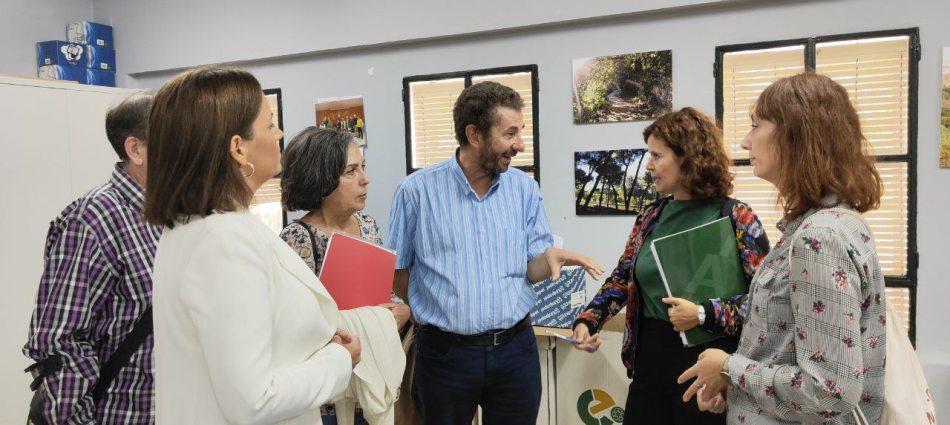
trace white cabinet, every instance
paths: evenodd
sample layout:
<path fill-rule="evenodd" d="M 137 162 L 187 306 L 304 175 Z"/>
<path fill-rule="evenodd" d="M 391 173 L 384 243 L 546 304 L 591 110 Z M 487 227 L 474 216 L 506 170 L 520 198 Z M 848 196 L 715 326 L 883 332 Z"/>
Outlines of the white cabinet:
<path fill-rule="evenodd" d="M 105 113 L 110 105 L 125 96 L 128 90 L 46 81 L 0 77 L 0 284 L 3 292 L 0 298 L 0 419 L 0 425 L 24 423 L 30 398 L 28 375 L 21 371 L 31 363 L 20 353 L 26 339 L 37 288 L 42 271 L 44 242 L 49 223 L 73 200 L 107 179 L 117 158 L 105 136 Z"/>

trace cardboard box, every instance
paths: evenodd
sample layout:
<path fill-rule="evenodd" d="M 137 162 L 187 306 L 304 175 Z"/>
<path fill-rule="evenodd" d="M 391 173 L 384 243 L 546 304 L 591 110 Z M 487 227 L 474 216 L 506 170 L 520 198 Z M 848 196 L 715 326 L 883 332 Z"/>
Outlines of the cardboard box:
<path fill-rule="evenodd" d="M 625 404 L 630 381 L 627 377 L 625 368 L 620 358 L 623 333 L 603 330 L 601 334 L 602 345 L 596 353 L 582 352 L 573 348 L 572 344 L 556 338 L 556 379 L 557 423 L 562 424 L 619 424 L 623 422 Z M 603 327 L 615 328 L 618 321 L 622 327 L 624 314 L 620 313 Z"/>
<path fill-rule="evenodd" d="M 115 50 L 107 47 L 100 47 L 93 45 L 87 45 L 87 62 L 86 66 L 91 69 L 114 72 L 116 69 L 116 57 Z"/>
<path fill-rule="evenodd" d="M 556 283 L 548 279 L 533 285 L 537 298 L 536 304 L 531 313 L 532 325 L 540 326 L 569 329 L 577 316 L 586 305 L 586 282 L 585 271 L 579 267 L 564 267 L 561 271 L 560 279 Z"/>
<path fill-rule="evenodd" d="M 80 67 L 56 65 L 48 65 L 44 66 L 38 67 L 38 76 L 41 78 L 60 80 L 72 81 L 85 84 L 87 82 L 86 67 Z"/>
<path fill-rule="evenodd" d="M 79 43 L 114 49 L 113 36 L 113 27 L 88 21 L 72 23 L 67 25 L 67 40 L 74 43 Z"/>
<path fill-rule="evenodd" d="M 106 71 L 94 69 L 86 69 L 86 84 L 110 87 L 115 87 L 115 72 L 111 71 Z"/>
<path fill-rule="evenodd" d="M 115 51 L 110 48 L 54 40 L 37 43 L 37 66 L 57 65 L 79 67 L 84 67 L 102 70 L 115 71 L 116 62 Z"/>
<path fill-rule="evenodd" d="M 542 392 L 541 395 L 541 402 L 537 422 L 538 425 L 557 425 L 557 421 L 556 376 L 554 356 L 554 351 L 555 345 L 552 337 L 537 337 L 538 351 L 540 363 Z"/>
<path fill-rule="evenodd" d="M 86 67 L 88 62 L 88 48 L 83 44 L 54 40 L 37 43 L 37 66 L 40 67 L 51 65 L 55 65 L 77 67 Z"/>

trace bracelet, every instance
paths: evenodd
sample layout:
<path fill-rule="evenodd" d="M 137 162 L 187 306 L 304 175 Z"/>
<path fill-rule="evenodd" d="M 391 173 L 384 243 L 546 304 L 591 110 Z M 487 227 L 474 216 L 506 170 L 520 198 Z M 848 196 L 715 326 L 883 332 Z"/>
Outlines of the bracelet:
<path fill-rule="evenodd" d="M 729 386 L 732 386 L 732 381 L 730 373 L 730 367 L 729 363 L 732 357 L 731 353 L 726 358 L 720 371 L 721 376 L 727 380 Z"/>

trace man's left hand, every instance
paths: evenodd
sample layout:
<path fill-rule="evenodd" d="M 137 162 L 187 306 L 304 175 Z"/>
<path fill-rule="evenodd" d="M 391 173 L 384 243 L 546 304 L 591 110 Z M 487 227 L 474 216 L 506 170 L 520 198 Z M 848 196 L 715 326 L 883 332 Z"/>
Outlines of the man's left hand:
<path fill-rule="evenodd" d="M 595 260 L 591 257 L 580 253 L 551 247 L 542 254 L 546 260 L 548 266 L 550 270 L 552 281 L 557 282 L 560 277 L 560 271 L 563 266 L 580 266 L 592 277 L 596 280 L 600 280 L 600 275 L 604 273 L 603 267 Z"/>
<path fill-rule="evenodd" d="M 410 310 L 409 306 L 405 304 L 393 303 L 385 303 L 378 306 L 389 309 L 392 313 L 396 322 L 397 329 L 401 329 L 409 319 L 410 315 Z"/>

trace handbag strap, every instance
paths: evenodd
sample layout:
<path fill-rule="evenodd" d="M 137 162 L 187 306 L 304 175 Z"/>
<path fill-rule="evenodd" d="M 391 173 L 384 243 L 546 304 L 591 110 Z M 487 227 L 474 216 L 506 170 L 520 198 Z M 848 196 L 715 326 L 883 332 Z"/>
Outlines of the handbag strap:
<path fill-rule="evenodd" d="M 120 344 L 116 350 L 105 364 L 100 370 L 100 374 L 92 393 L 96 404 L 102 398 L 108 388 L 123 368 L 128 365 L 131 358 L 134 354 L 142 345 L 149 335 L 153 333 L 153 327 L 152 308 L 150 305 L 141 316 L 134 326 L 132 330 Z"/>
<path fill-rule="evenodd" d="M 106 391 L 122 369 L 129 364 L 131 358 L 153 332 L 152 306 L 148 306 L 135 324 L 132 330 L 120 344 L 110 357 L 100 369 L 100 373 L 92 392 L 94 401 L 98 403 L 104 395 Z M 34 379 L 30 385 L 32 391 L 40 390 L 41 384 L 46 377 L 51 376 L 60 371 L 63 365 L 60 355 L 53 355 L 28 367 L 25 372 L 32 374 Z"/>
<path fill-rule="evenodd" d="M 863 412 L 860 406 L 856 406 L 852 413 L 855 419 L 856 425 L 871 425 L 871 424 Z"/>
<path fill-rule="evenodd" d="M 301 226 L 306 230 L 309 236 L 311 243 L 311 254 L 314 258 L 314 266 L 315 270 L 314 271 L 317 276 L 321 275 L 320 274 L 320 270 L 316 270 L 316 259 L 315 250 L 317 245 L 316 236 L 310 227 L 310 225 L 302 222 L 300 222 Z"/>
<path fill-rule="evenodd" d="M 729 217 L 734 230 L 735 230 L 737 224 L 735 218 L 733 214 L 735 206 L 737 205 L 739 201 L 733 198 L 726 198 L 720 210 L 720 218 L 725 217 Z"/>

